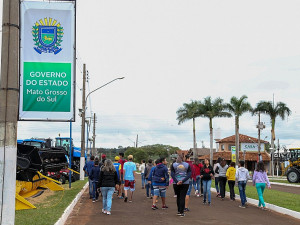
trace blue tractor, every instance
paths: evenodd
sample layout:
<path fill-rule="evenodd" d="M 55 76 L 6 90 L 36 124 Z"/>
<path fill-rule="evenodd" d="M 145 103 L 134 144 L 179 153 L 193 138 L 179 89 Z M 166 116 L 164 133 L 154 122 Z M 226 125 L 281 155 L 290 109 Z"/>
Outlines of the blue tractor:
<path fill-rule="evenodd" d="M 75 180 L 79 180 L 80 176 L 79 174 L 80 172 L 80 162 L 81 152 L 81 148 L 77 147 L 74 147 L 72 144 L 72 164 L 71 169 L 78 172 L 79 173 L 74 173 L 74 178 Z M 68 157 L 70 154 L 70 138 L 68 137 L 56 137 L 55 140 L 55 147 L 62 147 L 66 150 Z M 87 159 L 87 153 L 85 150 L 85 159 Z"/>

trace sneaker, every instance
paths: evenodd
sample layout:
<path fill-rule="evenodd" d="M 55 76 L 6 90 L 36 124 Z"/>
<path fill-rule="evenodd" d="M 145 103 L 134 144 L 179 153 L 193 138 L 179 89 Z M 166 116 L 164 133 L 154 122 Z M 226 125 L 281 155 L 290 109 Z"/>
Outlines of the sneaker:
<path fill-rule="evenodd" d="M 124 202 L 127 202 L 128 198 L 129 197 L 125 197 Z"/>
<path fill-rule="evenodd" d="M 172 196 L 175 198 L 177 198 L 177 195 Z"/>
<path fill-rule="evenodd" d="M 97 201 L 94 199 L 91 201 L 94 203 Z"/>
<path fill-rule="evenodd" d="M 186 212 L 190 211 L 189 208 L 184 208 L 184 212 Z"/>
<path fill-rule="evenodd" d="M 198 194 L 198 190 L 196 190 L 195 193 L 196 196 Z"/>
<path fill-rule="evenodd" d="M 178 211 L 176 215 L 179 216 L 182 214 L 179 212 Z"/>
<path fill-rule="evenodd" d="M 204 194 L 200 194 L 200 197 L 204 196 L 202 195 Z"/>
<path fill-rule="evenodd" d="M 206 201 L 204 199 L 203 202 L 204 206 L 206 203 Z"/>
<path fill-rule="evenodd" d="M 152 205 L 152 209 L 155 210 L 159 208 L 155 205 Z"/>
<path fill-rule="evenodd" d="M 106 210 L 102 209 L 102 213 L 106 214 L 108 212 Z"/>
<path fill-rule="evenodd" d="M 106 212 L 107 215 L 111 215 L 111 212 L 109 211 Z"/>
<path fill-rule="evenodd" d="M 132 203 L 132 200 L 129 200 L 129 203 Z"/>
<path fill-rule="evenodd" d="M 147 196 L 147 199 L 150 199 L 150 196 Z"/>
<path fill-rule="evenodd" d="M 261 207 L 261 209 L 265 211 L 266 210 L 268 209 L 265 207 Z"/>
<path fill-rule="evenodd" d="M 184 217 L 186 215 L 183 213 L 179 215 L 181 216 L 179 217 Z"/>
<path fill-rule="evenodd" d="M 247 208 L 243 205 L 239 205 L 240 208 Z"/>
<path fill-rule="evenodd" d="M 117 197 L 120 199 L 123 199 L 123 197 L 121 196 Z"/>
<path fill-rule="evenodd" d="M 96 202 L 100 200 L 98 199 L 97 197 Z"/>
<path fill-rule="evenodd" d="M 168 206 L 164 205 L 165 206 L 162 206 L 163 211 L 164 209 L 168 209 Z"/>
<path fill-rule="evenodd" d="M 211 204 L 212 203 L 208 202 L 208 206 L 211 206 Z"/>
<path fill-rule="evenodd" d="M 199 193 L 198 195 L 197 193 L 197 197 L 200 197 Z"/>

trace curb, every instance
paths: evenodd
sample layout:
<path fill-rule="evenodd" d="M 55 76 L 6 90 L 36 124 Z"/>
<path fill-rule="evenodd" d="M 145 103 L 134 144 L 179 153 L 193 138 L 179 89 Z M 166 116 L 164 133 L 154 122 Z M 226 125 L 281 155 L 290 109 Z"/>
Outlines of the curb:
<path fill-rule="evenodd" d="M 295 187 L 299 187 L 300 189 L 300 185 L 292 184 L 283 183 L 277 182 L 270 182 L 270 184 L 279 185 L 284 186 Z M 252 180 L 250 180 L 248 181 L 252 183 Z"/>
<path fill-rule="evenodd" d="M 267 209 L 274 211 L 278 213 L 288 215 L 297 219 L 300 219 L 300 212 L 295 211 L 288 209 L 272 204 L 265 202 Z M 247 203 L 249 203 L 255 206 L 257 206 L 259 202 L 258 200 L 250 198 L 247 197 Z M 235 198 L 240 200 L 240 197 L 237 193 Z M 215 188 L 211 188 L 211 191 L 216 192 L 216 190 Z M 226 194 L 230 194 L 230 192 L 226 192 Z"/>
<path fill-rule="evenodd" d="M 295 187 L 298 188 L 296 187 L 300 188 L 300 185 L 290 184 L 275 182 L 270 182 L 270 184 L 279 185 L 284 186 Z"/>
<path fill-rule="evenodd" d="M 55 224 L 56 225 L 64 225 L 67 219 L 73 210 L 75 206 L 81 197 L 88 187 L 89 182 L 87 182 L 82 189 L 76 196 L 70 204 L 65 210 L 61 217 L 58 220 Z"/>

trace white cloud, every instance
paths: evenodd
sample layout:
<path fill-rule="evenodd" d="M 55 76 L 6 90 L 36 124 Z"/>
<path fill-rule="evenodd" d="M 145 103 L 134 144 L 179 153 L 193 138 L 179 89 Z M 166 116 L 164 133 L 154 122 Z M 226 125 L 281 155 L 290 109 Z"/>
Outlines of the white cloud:
<path fill-rule="evenodd" d="M 299 27 L 300 13 L 299 15 L 300 2 L 292 0 L 284 1 L 265 0 L 243 1 L 236 0 L 220 1 L 204 1 L 198 0 L 182 1 L 176 0 L 128 1 L 124 0 L 106 1 L 77 1 L 77 46 L 78 56 L 76 108 L 81 108 L 81 93 L 79 89 L 82 85 L 82 62 L 86 63 L 90 79 L 90 91 L 117 77 L 126 76 L 124 80 L 117 81 L 91 95 L 88 111 L 96 112 L 98 117 L 97 130 L 97 146 L 114 147 L 132 145 L 131 141 L 139 134 L 141 140 L 147 140 L 143 144 L 152 144 L 159 143 L 175 145 L 187 149 L 192 146 L 192 121 L 177 126 L 176 111 L 183 103 L 192 100 L 202 100 L 205 96 L 221 97 L 228 102 L 231 96 L 239 96 L 246 94 L 253 107 L 259 100 L 271 100 L 275 94 L 275 102 L 283 101 L 294 111 L 288 121 L 277 121 L 277 137 L 286 144 L 296 141 L 299 137 L 298 125 L 300 108 L 299 69 L 300 36 Z M 68 123 L 54 123 L 20 122 L 18 134 L 21 138 L 36 136 L 55 137 L 59 133 L 68 137 Z M 209 147 L 208 119 L 197 119 L 196 129 L 198 146 L 201 146 L 201 140 Z M 257 118 L 245 114 L 241 119 L 240 129 L 242 133 L 255 136 Z M 234 134 L 233 119 L 215 119 L 214 124 L 215 131 L 219 127 L 223 137 Z M 73 128 L 75 144 L 80 145 L 80 119 L 77 115 Z M 262 136 L 270 136 L 270 127 L 266 128 Z M 264 122 L 269 123 L 267 116 Z"/>

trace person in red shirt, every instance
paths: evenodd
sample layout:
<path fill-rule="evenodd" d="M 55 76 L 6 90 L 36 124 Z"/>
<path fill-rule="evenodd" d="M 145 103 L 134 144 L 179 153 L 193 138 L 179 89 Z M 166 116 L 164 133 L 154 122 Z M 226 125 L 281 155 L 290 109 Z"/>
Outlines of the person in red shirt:
<path fill-rule="evenodd" d="M 201 170 L 203 166 L 201 162 L 200 163 L 199 159 L 195 159 L 193 166 L 193 171 L 194 173 L 192 174 L 193 184 L 195 191 L 195 195 L 198 197 L 200 197 L 200 187 L 201 177 L 200 179 L 201 174 Z"/>
<path fill-rule="evenodd" d="M 122 199 L 123 197 L 124 199 L 124 172 L 123 167 L 124 169 L 124 163 L 128 161 L 124 159 L 124 153 L 119 153 L 120 160 L 117 162 L 120 163 L 120 168 L 121 166 L 120 171 L 120 189 L 118 198 Z"/>

